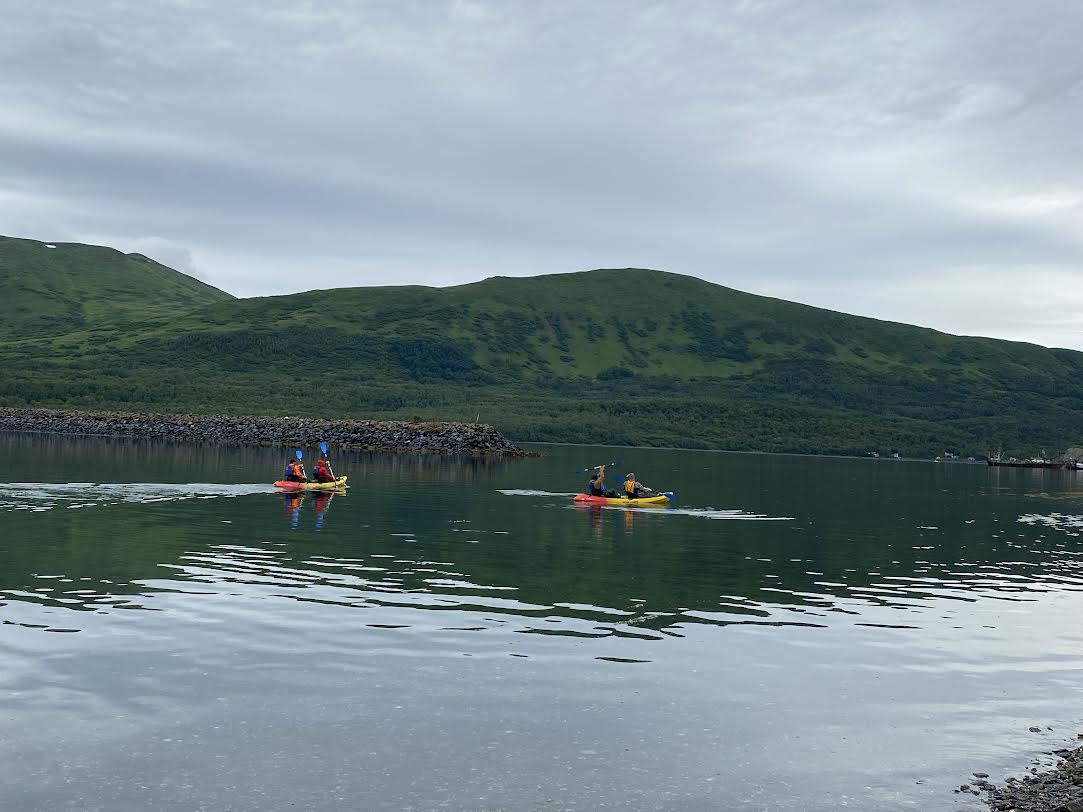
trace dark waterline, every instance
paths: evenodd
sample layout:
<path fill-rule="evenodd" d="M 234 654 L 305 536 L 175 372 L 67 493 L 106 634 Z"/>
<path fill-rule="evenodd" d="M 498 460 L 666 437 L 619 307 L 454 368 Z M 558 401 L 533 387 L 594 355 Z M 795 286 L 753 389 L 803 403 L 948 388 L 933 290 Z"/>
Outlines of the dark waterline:
<path fill-rule="evenodd" d="M 0 638 L 4 645 L 0 805 L 5 809 L 262 809 L 287 807 L 333 809 L 915 809 L 976 807 L 977 800 L 950 794 L 975 769 L 1000 777 L 1080 731 L 1083 478 L 1076 473 L 913 462 L 629 449 L 618 454 L 648 485 L 677 491 L 676 509 L 577 509 L 567 495 L 583 488 L 576 469 L 613 458 L 613 448 L 545 445 L 543 459 L 514 460 L 341 453 L 332 462 L 355 485 L 347 495 L 291 500 L 265 486 L 280 472 L 281 450 L 153 445 L 136 441 L 4 434 L 0 446 Z"/>

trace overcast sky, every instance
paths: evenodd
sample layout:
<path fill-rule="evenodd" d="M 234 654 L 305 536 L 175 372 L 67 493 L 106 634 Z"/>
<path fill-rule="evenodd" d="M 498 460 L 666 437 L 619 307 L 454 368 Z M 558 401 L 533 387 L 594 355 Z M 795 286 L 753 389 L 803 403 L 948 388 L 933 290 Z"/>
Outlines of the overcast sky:
<path fill-rule="evenodd" d="M 351 285 L 452 284 L 498 275 L 529 275 L 606 267 L 652 267 L 843 311 L 977 334 L 1083 348 L 1083 3 L 1003 0 L 946 3 L 862 0 L 474 1 L 111 0 L 0 1 L 0 234 L 99 243 L 140 251 L 242 297 Z"/>

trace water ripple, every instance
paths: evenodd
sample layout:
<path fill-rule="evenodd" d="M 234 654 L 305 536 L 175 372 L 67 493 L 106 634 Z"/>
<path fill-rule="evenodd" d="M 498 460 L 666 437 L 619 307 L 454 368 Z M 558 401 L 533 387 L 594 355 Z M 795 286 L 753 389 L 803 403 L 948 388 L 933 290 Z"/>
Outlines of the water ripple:
<path fill-rule="evenodd" d="M 223 497 L 227 498 L 262 493 L 275 493 L 274 488 L 265 483 L 237 484 L 203 483 L 97 483 L 83 482 L 61 483 L 17 483 L 0 483 L 0 510 L 12 511 L 23 510 L 37 512 L 50 510 L 61 506 L 72 509 L 123 503 L 147 503 Z"/>

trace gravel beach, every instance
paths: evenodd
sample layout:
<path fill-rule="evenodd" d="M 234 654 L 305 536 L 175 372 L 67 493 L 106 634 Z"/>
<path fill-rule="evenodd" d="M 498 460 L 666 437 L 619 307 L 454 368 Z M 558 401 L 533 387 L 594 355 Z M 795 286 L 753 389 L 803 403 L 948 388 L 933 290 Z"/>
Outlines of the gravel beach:
<path fill-rule="evenodd" d="M 1037 767 L 1031 767 L 1030 774 L 1020 778 L 1010 777 L 1002 784 L 998 786 L 989 782 L 987 773 L 974 773 L 970 782 L 959 786 L 955 793 L 972 793 L 985 796 L 984 800 L 995 812 L 1083 812 L 1083 746 L 1073 748 L 1058 749 L 1052 752 L 1059 760 L 1053 768 L 1041 770 Z"/>

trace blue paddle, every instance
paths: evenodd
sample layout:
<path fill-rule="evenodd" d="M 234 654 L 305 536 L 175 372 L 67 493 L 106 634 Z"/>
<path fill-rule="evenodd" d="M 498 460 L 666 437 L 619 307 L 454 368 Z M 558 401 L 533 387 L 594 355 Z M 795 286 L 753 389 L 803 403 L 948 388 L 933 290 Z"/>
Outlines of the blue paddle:
<path fill-rule="evenodd" d="M 301 465 L 302 474 L 307 481 L 307 474 L 304 472 L 303 463 L 301 463 L 303 454 L 300 449 L 296 449 L 295 452 L 296 458 Z"/>
<path fill-rule="evenodd" d="M 327 460 L 327 451 L 328 447 L 326 442 L 320 441 L 319 447 L 324 457 L 327 462 L 328 469 L 331 473 L 332 477 L 337 479 L 330 464 L 329 460 Z"/>

